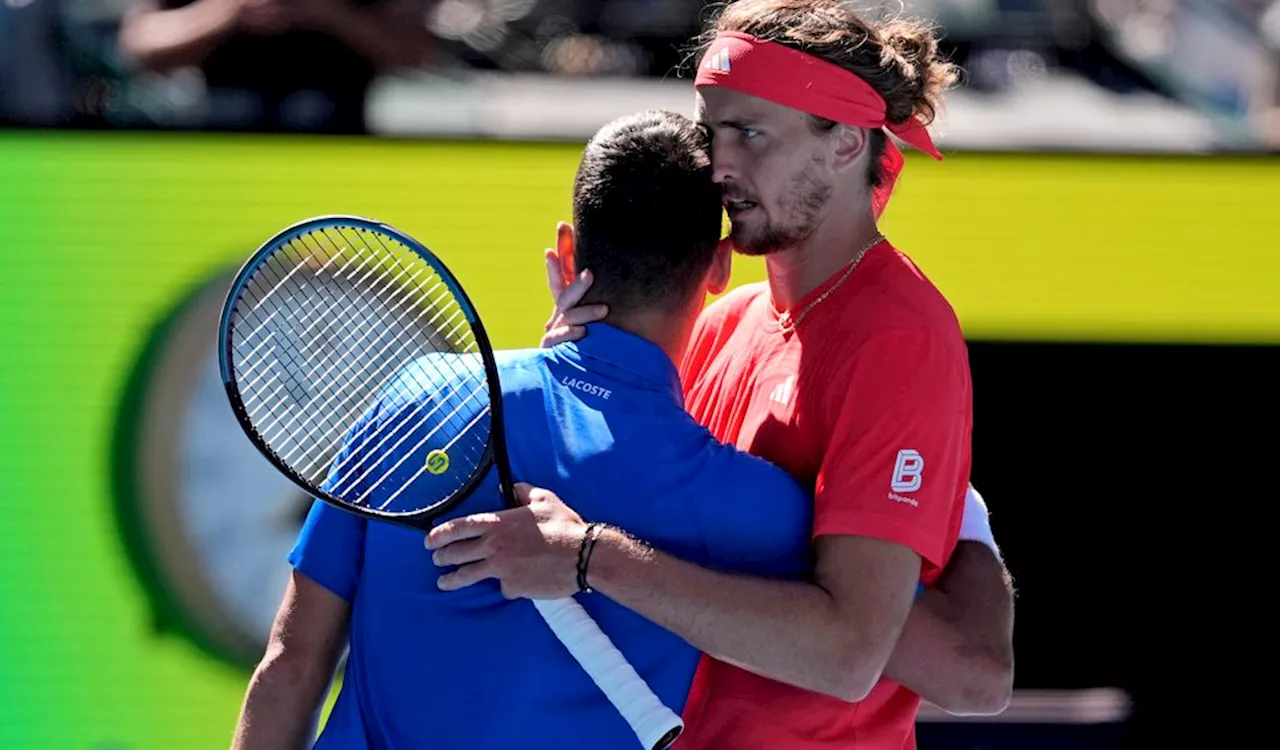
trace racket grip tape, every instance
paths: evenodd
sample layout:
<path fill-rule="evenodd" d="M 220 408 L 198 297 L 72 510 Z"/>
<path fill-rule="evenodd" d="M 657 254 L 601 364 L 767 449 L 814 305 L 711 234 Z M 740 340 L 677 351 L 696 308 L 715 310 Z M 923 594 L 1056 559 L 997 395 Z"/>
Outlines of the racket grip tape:
<path fill-rule="evenodd" d="M 535 606 L 555 634 L 629 724 L 645 750 L 665 750 L 680 736 L 684 727 L 682 719 L 661 702 L 609 638 L 575 599 L 566 598 L 555 600 L 533 600 Z"/>

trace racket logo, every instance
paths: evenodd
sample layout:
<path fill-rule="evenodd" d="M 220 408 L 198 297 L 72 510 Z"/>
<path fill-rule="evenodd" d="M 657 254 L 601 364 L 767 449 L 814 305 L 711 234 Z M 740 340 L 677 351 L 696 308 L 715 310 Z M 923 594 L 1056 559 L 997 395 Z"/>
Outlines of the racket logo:
<path fill-rule="evenodd" d="M 439 475 L 448 470 L 450 462 L 448 454 L 444 451 L 436 448 L 428 453 L 425 462 L 426 469 L 433 475 Z"/>

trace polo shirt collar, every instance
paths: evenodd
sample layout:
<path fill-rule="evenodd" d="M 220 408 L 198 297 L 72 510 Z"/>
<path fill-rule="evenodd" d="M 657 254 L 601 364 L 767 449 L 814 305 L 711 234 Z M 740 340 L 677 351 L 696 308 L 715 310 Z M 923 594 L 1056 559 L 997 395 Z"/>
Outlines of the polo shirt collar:
<path fill-rule="evenodd" d="M 636 335 L 605 323 L 592 323 L 587 325 L 587 334 L 582 339 L 559 345 L 568 351 L 576 353 L 580 358 L 606 364 L 635 376 L 641 381 L 640 385 L 672 395 L 679 402 L 684 401 L 677 367 L 659 346 Z"/>

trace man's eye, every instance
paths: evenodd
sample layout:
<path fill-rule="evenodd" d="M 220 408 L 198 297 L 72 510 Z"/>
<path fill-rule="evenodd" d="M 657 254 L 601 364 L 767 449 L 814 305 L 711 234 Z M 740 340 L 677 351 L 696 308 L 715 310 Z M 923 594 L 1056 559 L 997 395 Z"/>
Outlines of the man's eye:
<path fill-rule="evenodd" d="M 748 138 L 748 139 L 756 137 L 760 133 L 755 128 L 749 127 L 742 127 L 741 132 L 744 138 Z"/>

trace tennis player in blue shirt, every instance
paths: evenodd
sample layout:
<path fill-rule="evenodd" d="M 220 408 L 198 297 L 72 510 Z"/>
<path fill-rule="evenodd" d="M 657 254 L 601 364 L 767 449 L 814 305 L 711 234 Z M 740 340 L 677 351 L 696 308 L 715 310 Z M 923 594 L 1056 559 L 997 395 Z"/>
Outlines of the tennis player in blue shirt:
<path fill-rule="evenodd" d="M 624 527 L 646 541 L 697 564 L 759 576 L 799 577 L 810 571 L 811 499 L 785 472 L 762 460 L 719 443 L 685 411 L 676 367 L 707 294 L 723 291 L 729 280 L 730 248 L 721 244 L 721 192 L 710 178 L 710 159 L 700 130 L 677 114 L 648 112 L 606 125 L 587 146 L 574 183 L 576 254 L 582 267 L 594 269 L 593 290 L 610 304 L 609 323 L 592 324 L 585 339 L 549 348 L 498 353 L 510 457 L 516 478 L 560 493 L 585 518 Z M 494 580 L 451 593 L 437 588 L 440 572 L 417 531 L 365 520 L 317 501 L 288 560 L 295 567 L 266 652 L 250 683 L 233 744 L 236 749 L 306 747 L 318 713 L 344 645 L 349 646 L 340 693 L 316 748 L 599 749 L 638 746 L 630 728 L 547 627 L 529 600 L 508 600 Z M 578 598 L 665 704 L 682 711 L 701 654 L 686 641 L 599 595 Z M 503 509 L 494 475 L 445 519 Z"/>

